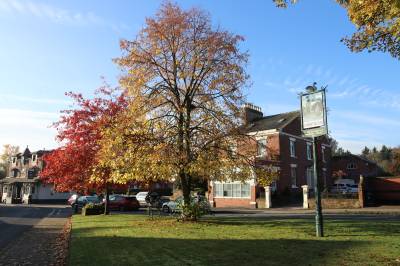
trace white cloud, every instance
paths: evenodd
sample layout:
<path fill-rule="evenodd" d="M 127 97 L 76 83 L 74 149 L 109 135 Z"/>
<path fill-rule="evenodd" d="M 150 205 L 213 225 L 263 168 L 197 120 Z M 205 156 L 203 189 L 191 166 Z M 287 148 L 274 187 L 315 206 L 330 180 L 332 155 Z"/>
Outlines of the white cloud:
<path fill-rule="evenodd" d="M 0 12 L 9 14 L 14 15 L 18 14 L 21 15 L 29 15 L 41 19 L 46 19 L 56 23 L 79 26 L 86 25 L 92 25 L 108 27 L 118 32 L 128 29 L 128 26 L 122 23 L 115 23 L 107 20 L 97 15 L 92 12 L 77 12 L 61 8 L 56 7 L 36 1 L 9 0 L 0 0 Z"/>
<path fill-rule="evenodd" d="M 72 100 L 66 100 L 50 98 L 37 98 L 21 96 L 17 95 L 7 94 L 0 94 L 0 97 L 1 101 L 6 102 L 15 102 L 13 101 L 22 102 L 34 103 L 45 104 L 57 104 L 68 105 L 72 104 Z"/>

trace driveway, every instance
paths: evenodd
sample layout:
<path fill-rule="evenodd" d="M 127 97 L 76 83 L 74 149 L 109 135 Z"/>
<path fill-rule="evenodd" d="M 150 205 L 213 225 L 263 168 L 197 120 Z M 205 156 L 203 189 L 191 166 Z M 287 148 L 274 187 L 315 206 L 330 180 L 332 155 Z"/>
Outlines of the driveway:
<path fill-rule="evenodd" d="M 51 254 L 52 247 L 57 242 L 57 238 L 61 233 L 71 213 L 70 207 L 63 205 L 0 205 L 0 265 L 23 265 L 34 262 L 38 265 L 48 265 L 53 264 L 46 259 L 52 259 L 53 254 Z"/>

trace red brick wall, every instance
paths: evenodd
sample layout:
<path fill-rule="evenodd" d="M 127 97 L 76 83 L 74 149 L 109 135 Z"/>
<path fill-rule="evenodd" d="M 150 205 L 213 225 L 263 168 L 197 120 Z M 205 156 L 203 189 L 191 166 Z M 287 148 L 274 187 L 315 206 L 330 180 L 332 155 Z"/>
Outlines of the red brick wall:
<path fill-rule="evenodd" d="M 237 207 L 252 208 L 251 203 L 250 205 L 251 199 L 232 198 L 214 198 L 214 206 L 218 208 L 223 207 Z"/>

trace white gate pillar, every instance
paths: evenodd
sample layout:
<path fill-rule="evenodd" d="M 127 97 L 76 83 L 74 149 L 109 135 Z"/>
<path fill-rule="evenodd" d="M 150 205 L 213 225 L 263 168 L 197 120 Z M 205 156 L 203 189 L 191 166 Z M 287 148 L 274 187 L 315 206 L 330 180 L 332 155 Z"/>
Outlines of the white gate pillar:
<path fill-rule="evenodd" d="M 309 208 L 308 201 L 308 187 L 307 185 L 303 185 L 302 187 L 303 191 L 303 207 L 304 209 L 308 209 Z"/>
<path fill-rule="evenodd" d="M 271 192 L 271 186 L 266 186 L 265 188 L 264 186 L 265 192 L 265 208 L 270 208 L 272 207 Z"/>

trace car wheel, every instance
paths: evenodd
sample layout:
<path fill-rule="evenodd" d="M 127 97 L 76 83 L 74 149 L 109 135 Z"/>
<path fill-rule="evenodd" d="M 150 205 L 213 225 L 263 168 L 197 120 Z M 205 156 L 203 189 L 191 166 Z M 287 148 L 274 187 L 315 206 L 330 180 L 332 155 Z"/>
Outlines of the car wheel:
<path fill-rule="evenodd" d="M 170 208 L 168 206 L 164 205 L 162 208 L 162 211 L 165 213 L 170 213 Z"/>

